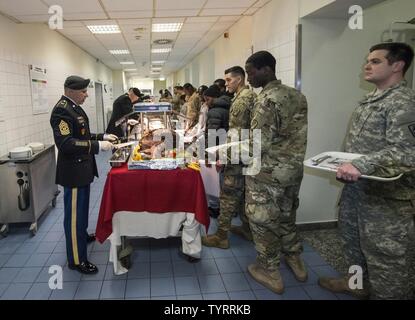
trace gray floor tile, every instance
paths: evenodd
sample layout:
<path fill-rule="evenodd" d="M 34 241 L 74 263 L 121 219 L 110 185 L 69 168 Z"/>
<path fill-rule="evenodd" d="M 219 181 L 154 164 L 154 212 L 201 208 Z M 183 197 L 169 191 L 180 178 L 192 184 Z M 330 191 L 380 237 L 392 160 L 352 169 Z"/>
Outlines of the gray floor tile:
<path fill-rule="evenodd" d="M 150 250 L 150 261 L 153 262 L 162 262 L 169 261 L 171 260 L 170 256 L 170 252 L 169 248 L 155 248 Z"/>
<path fill-rule="evenodd" d="M 50 256 L 50 254 L 36 254 L 36 253 L 32 255 L 26 263 L 25 266 L 28 267 L 41 267 L 45 266 L 46 263 Z"/>
<path fill-rule="evenodd" d="M 285 288 L 283 295 L 282 293 L 283 300 L 311 300 L 311 299 L 302 287 L 293 287 L 289 288 Z"/>
<path fill-rule="evenodd" d="M 243 272 L 246 272 L 249 265 L 254 263 L 256 262 L 256 258 L 251 256 L 237 256 L 236 259 L 240 267 Z"/>
<path fill-rule="evenodd" d="M 36 250 L 36 253 L 49 253 L 49 254 L 53 252 L 58 242 L 42 241 L 39 244 L 39 245 Z"/>
<path fill-rule="evenodd" d="M 1 269 L 0 270 L 0 283 L 12 283 L 15 278 L 20 271 L 20 268 L 3 268 Z"/>
<path fill-rule="evenodd" d="M 303 288 L 311 299 L 314 300 L 338 300 L 338 297 L 337 297 L 332 293 L 327 290 L 324 289 L 317 285 L 312 285 L 314 286 L 304 286 Z"/>
<path fill-rule="evenodd" d="M 230 257 L 232 258 L 215 258 L 215 261 L 219 271 L 221 274 L 232 273 L 238 273 L 242 271 L 237 261 L 234 257 Z"/>
<path fill-rule="evenodd" d="M 320 277 L 340 277 L 341 275 L 340 273 L 335 270 L 330 266 L 312 266 L 311 269 Z"/>
<path fill-rule="evenodd" d="M 10 258 L 13 255 L 9 254 L 0 254 L 0 268 L 3 267 L 4 263 L 5 265 L 6 263 Z"/>
<path fill-rule="evenodd" d="M 170 261 L 165 261 L 167 262 L 151 262 L 150 267 L 151 278 L 170 277 L 174 276 L 173 275 L 173 270 L 172 265 Z"/>
<path fill-rule="evenodd" d="M 21 268 L 19 273 L 17 275 L 14 280 L 15 283 L 32 283 L 36 280 L 42 269 L 41 267 L 32 267 L 28 268 Z"/>
<path fill-rule="evenodd" d="M 151 278 L 151 297 L 171 296 L 176 294 L 175 289 L 174 280 L 171 276 L 170 278 Z"/>
<path fill-rule="evenodd" d="M 52 253 L 46 263 L 46 266 L 58 265 L 64 267 L 67 263 L 67 258 L 66 253 Z"/>
<path fill-rule="evenodd" d="M 40 244 L 41 243 L 24 243 L 17 249 L 16 253 L 21 254 L 31 254 L 34 252 L 36 252 L 36 250 Z"/>
<path fill-rule="evenodd" d="M 230 298 L 230 300 L 256 300 L 256 297 L 253 291 L 237 291 L 233 292 L 228 292 L 228 294 Z"/>
<path fill-rule="evenodd" d="M 2 242 L 0 248 L 0 254 L 14 254 L 17 250 L 22 244 L 23 243 L 17 242 Z"/>
<path fill-rule="evenodd" d="M 25 300 L 48 300 L 52 292 L 47 283 L 35 283 L 31 288 L 25 297 Z"/>
<path fill-rule="evenodd" d="M 187 262 L 188 261 L 173 261 L 173 268 L 174 276 L 176 277 L 191 276 L 195 276 L 196 274 L 195 264 Z"/>
<path fill-rule="evenodd" d="M 8 284 L 0 283 L 0 299 L 2 295 L 10 285 L 11 284 Z"/>
<path fill-rule="evenodd" d="M 131 258 L 133 263 L 148 262 L 150 261 L 150 249 L 144 248 L 140 248 L 142 249 L 137 249 L 132 253 L 132 257 Z"/>
<path fill-rule="evenodd" d="M 199 282 L 202 294 L 203 293 L 214 293 L 225 292 L 226 290 L 221 277 L 220 275 L 203 275 L 199 276 Z"/>
<path fill-rule="evenodd" d="M 185 295 L 196 294 L 200 294 L 200 288 L 198 278 L 195 276 L 191 277 L 174 277 L 176 290 L 177 295 Z"/>
<path fill-rule="evenodd" d="M 66 255 L 66 242 L 62 241 L 60 241 L 60 243 L 59 241 L 54 249 L 53 253 L 65 253 Z"/>
<path fill-rule="evenodd" d="M 150 262 L 143 262 L 139 263 L 135 262 L 137 263 L 132 264 L 132 266 L 129 270 L 127 274 L 128 279 L 146 278 L 150 278 Z"/>
<path fill-rule="evenodd" d="M 64 237 L 64 233 L 62 232 L 48 232 L 44 238 L 43 237 L 42 241 L 51 242 L 55 242 L 55 243 L 59 241 Z"/>
<path fill-rule="evenodd" d="M 13 254 L 4 265 L 4 267 L 23 267 L 29 259 L 31 255 L 29 254 Z"/>
<path fill-rule="evenodd" d="M 88 260 L 92 263 L 98 265 L 98 264 L 101 265 L 107 264 L 109 261 L 109 251 L 107 252 L 93 252 L 89 255 Z"/>
<path fill-rule="evenodd" d="M 191 295 L 179 296 L 178 294 L 177 299 L 178 300 L 203 300 L 203 296 L 201 294 L 197 294 L 195 295 Z"/>
<path fill-rule="evenodd" d="M 125 296 L 126 282 L 126 280 L 119 280 L 117 281 L 104 281 L 102 287 L 100 295 L 100 299 L 111 299 L 122 298 L 122 300 Z"/>
<path fill-rule="evenodd" d="M 128 271 L 128 273 L 125 273 L 121 275 L 115 275 L 114 272 L 113 264 L 111 263 L 112 264 L 108 264 L 106 269 L 105 274 L 104 280 L 106 281 L 113 280 L 126 280 L 128 274 L 131 270 Z"/>
<path fill-rule="evenodd" d="M 234 256 L 237 257 L 242 257 L 246 256 L 255 258 L 257 254 L 256 250 L 253 244 L 251 243 L 247 244 L 241 245 L 231 245 L 231 249 Z"/>
<path fill-rule="evenodd" d="M 32 285 L 33 284 L 23 283 L 17 283 L 19 284 L 12 283 L 6 290 L 1 297 L 1 300 L 23 300 L 27 293 L 30 289 Z"/>
<path fill-rule="evenodd" d="M 52 300 L 72 300 L 74 297 L 80 282 L 64 282 L 62 288 L 63 289 L 57 289 L 53 290 L 51 295 L 49 299 Z"/>
<path fill-rule="evenodd" d="M 220 293 L 204 293 L 203 295 L 203 299 L 206 300 L 229 300 L 229 297 L 227 293 L 226 292 L 222 292 Z"/>
<path fill-rule="evenodd" d="M 126 290 L 125 297 L 128 298 L 141 298 L 150 297 L 150 279 L 148 278 L 146 279 L 136 279 L 128 280 L 126 286 Z"/>
<path fill-rule="evenodd" d="M 107 240 L 102 244 L 97 241 L 95 241 L 92 251 L 94 252 L 98 252 L 102 251 L 105 252 L 109 252 L 111 243 L 109 242 L 111 241 Z"/>
<path fill-rule="evenodd" d="M 200 275 L 214 275 L 219 273 L 219 272 L 214 259 L 209 259 L 203 260 L 203 259 L 196 264 L 195 265 L 197 274 Z"/>
<path fill-rule="evenodd" d="M 74 297 L 75 300 L 82 299 L 98 299 L 100 294 L 102 285 L 102 281 L 81 281 L 77 289 L 76 293 Z"/>
<path fill-rule="evenodd" d="M 211 254 L 212 254 L 214 258 L 228 258 L 233 257 L 233 254 L 231 249 L 224 249 L 214 248 L 210 248 L 211 250 Z"/>
<path fill-rule="evenodd" d="M 237 291 L 243 291 L 250 290 L 250 287 L 248 282 L 245 277 L 244 273 L 234 273 L 230 274 L 223 274 L 221 275 L 226 289 L 228 292 Z"/>
<path fill-rule="evenodd" d="M 177 300 L 177 297 L 175 296 L 154 296 L 156 297 L 151 297 L 151 300 Z"/>

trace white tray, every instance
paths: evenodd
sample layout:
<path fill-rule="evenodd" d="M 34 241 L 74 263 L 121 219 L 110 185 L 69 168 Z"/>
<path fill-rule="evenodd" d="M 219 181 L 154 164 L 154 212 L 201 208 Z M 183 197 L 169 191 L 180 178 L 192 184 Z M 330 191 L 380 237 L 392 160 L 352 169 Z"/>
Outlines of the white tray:
<path fill-rule="evenodd" d="M 337 172 L 337 168 L 342 164 L 346 162 L 350 162 L 352 160 L 363 156 L 362 154 L 358 154 L 350 153 L 338 152 L 330 151 L 328 152 L 324 152 L 304 161 L 304 164 L 306 167 L 313 168 L 325 171 L 333 172 Z M 399 175 L 394 177 L 387 178 L 369 175 L 362 175 L 361 178 L 364 178 L 374 180 L 387 182 L 396 180 L 402 177 L 403 173 Z M 330 157 L 316 164 L 314 161 L 322 158 L 328 156 L 326 157 Z"/>

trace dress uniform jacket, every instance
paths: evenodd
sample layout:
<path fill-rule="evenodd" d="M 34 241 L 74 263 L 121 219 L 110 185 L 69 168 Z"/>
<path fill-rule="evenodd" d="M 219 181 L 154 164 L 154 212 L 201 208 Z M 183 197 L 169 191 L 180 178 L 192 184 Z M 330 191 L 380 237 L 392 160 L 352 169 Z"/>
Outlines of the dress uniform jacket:
<path fill-rule="evenodd" d="M 90 131 L 88 118 L 84 110 L 67 97 L 63 96 L 55 106 L 52 112 L 50 122 L 53 129 L 54 137 L 56 145 L 59 151 L 58 154 L 56 178 L 56 183 L 65 187 L 80 187 L 88 185 L 93 181 L 95 175 L 98 178 L 98 174 L 95 156 L 99 151 L 99 145 L 98 140 L 103 140 L 103 134 L 92 134 Z"/>

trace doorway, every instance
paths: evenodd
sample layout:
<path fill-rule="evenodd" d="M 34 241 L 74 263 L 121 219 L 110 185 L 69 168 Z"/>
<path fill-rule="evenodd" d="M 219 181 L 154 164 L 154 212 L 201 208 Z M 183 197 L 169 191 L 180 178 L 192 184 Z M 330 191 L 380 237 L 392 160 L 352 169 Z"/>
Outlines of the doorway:
<path fill-rule="evenodd" d="M 102 84 L 100 83 L 95 82 L 95 95 L 96 107 L 97 127 L 97 132 L 101 133 L 105 131 L 104 125 L 105 121 L 104 114 L 104 110 L 103 95 Z"/>

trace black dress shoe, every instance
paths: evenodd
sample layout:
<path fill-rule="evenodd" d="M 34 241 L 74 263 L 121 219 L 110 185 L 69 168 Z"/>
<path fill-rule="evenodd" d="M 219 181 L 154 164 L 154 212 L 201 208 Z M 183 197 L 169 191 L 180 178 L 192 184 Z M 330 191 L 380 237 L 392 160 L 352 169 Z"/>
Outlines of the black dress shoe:
<path fill-rule="evenodd" d="M 68 268 L 72 270 L 76 270 L 81 273 L 86 274 L 94 274 L 98 273 L 98 268 L 93 264 L 87 261 L 86 262 L 82 262 L 78 265 L 74 265 L 68 264 Z"/>
<path fill-rule="evenodd" d="M 209 216 L 215 219 L 218 218 L 218 217 L 220 213 L 220 209 L 216 208 L 213 208 L 209 207 L 208 210 Z"/>
<path fill-rule="evenodd" d="M 87 237 L 87 243 L 90 243 L 95 241 L 96 239 L 95 234 L 88 234 Z"/>

